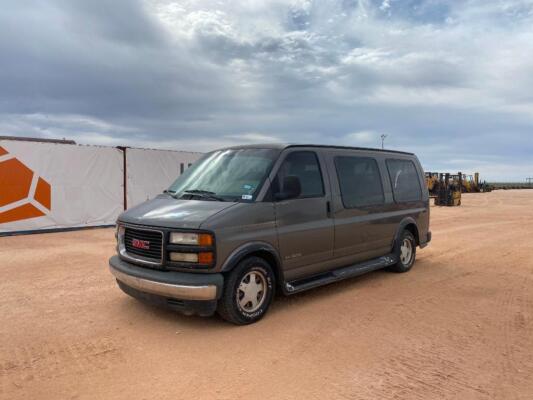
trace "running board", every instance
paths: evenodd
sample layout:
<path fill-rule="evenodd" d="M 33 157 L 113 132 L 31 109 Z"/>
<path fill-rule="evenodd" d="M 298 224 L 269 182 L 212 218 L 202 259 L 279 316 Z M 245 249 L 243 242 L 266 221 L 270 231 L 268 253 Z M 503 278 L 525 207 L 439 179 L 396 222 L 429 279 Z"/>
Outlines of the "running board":
<path fill-rule="evenodd" d="M 292 294 L 301 292 L 310 289 L 360 275 L 396 264 L 397 260 L 393 254 L 388 254 L 390 255 L 384 256 L 361 263 L 341 268 L 307 278 L 300 279 L 285 283 L 285 290 L 287 294 Z"/>

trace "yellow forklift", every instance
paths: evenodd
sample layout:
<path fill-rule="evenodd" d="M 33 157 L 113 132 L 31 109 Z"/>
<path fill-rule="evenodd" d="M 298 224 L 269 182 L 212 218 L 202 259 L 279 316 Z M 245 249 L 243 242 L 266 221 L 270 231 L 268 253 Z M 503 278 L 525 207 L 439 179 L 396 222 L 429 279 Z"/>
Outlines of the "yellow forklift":
<path fill-rule="evenodd" d="M 435 203 L 436 206 L 461 206 L 461 195 L 463 188 L 463 175 L 460 171 L 457 175 L 446 173 L 440 173 L 436 192 Z"/>
<path fill-rule="evenodd" d="M 462 177 L 462 192 L 465 193 L 476 193 L 480 192 L 480 190 L 479 173 L 477 172 L 473 175 L 469 175 L 463 174 Z"/>
<path fill-rule="evenodd" d="M 437 172 L 425 172 L 425 176 L 426 184 L 430 197 L 436 197 L 437 193 L 438 193 L 439 179 L 439 173 Z"/>

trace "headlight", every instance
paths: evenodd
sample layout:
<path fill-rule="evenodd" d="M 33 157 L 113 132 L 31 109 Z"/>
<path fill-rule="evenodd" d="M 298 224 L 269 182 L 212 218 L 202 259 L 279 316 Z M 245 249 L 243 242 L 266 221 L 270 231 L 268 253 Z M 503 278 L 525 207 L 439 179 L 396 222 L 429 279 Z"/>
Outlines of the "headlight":
<path fill-rule="evenodd" d="M 174 252 L 170 252 L 169 256 L 171 261 L 177 262 L 196 263 L 204 265 L 209 265 L 213 263 L 214 259 L 214 254 L 211 252 L 189 253 Z"/>
<path fill-rule="evenodd" d="M 213 237 L 211 234 L 201 233 L 200 234 L 194 233 L 171 232 L 170 237 L 170 243 L 173 244 L 190 245 L 209 246 L 213 246 Z"/>
<path fill-rule="evenodd" d="M 170 256 L 171 261 L 178 262 L 182 262 L 197 263 L 198 261 L 198 254 L 196 253 L 184 253 L 172 252 L 171 251 Z"/>
<path fill-rule="evenodd" d="M 125 230 L 124 226 L 118 223 L 116 225 L 115 235 L 116 241 L 116 249 L 119 254 L 121 252 L 121 248 L 124 244 L 124 234 Z"/>
<path fill-rule="evenodd" d="M 115 239 L 116 237 L 117 241 L 120 241 L 120 238 L 124 236 L 124 233 L 125 229 L 123 225 L 117 223 L 116 226 L 115 235 Z"/>

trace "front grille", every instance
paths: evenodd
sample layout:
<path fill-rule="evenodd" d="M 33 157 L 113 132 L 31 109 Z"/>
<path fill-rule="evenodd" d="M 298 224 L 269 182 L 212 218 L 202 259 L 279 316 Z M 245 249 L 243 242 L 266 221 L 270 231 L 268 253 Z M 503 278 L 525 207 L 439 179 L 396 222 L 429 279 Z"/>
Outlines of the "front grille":
<path fill-rule="evenodd" d="M 124 236 L 124 246 L 127 253 L 132 257 L 139 256 L 153 261 L 162 262 L 162 248 L 163 236 L 162 232 L 125 227 Z M 144 243 L 149 242 L 148 249 L 139 248 L 133 246 L 133 242 L 137 240 Z"/>

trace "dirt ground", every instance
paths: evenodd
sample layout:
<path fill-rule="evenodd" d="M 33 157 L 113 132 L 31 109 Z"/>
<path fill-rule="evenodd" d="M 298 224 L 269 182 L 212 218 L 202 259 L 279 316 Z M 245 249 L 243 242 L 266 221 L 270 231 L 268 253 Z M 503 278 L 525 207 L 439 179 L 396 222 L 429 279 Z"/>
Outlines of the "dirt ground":
<path fill-rule="evenodd" d="M 107 268 L 107 258 L 114 253 L 114 230 L 108 229 L 0 238 L 0 399 L 402 399 L 533 399 L 533 191 L 499 191 L 488 194 L 464 195 L 461 208 L 432 208 L 433 244 L 418 252 L 418 261 L 408 274 L 395 274 L 381 271 L 290 297 L 277 299 L 267 316 L 258 324 L 237 328 L 216 318 L 187 317 L 141 304 L 120 292 Z"/>

